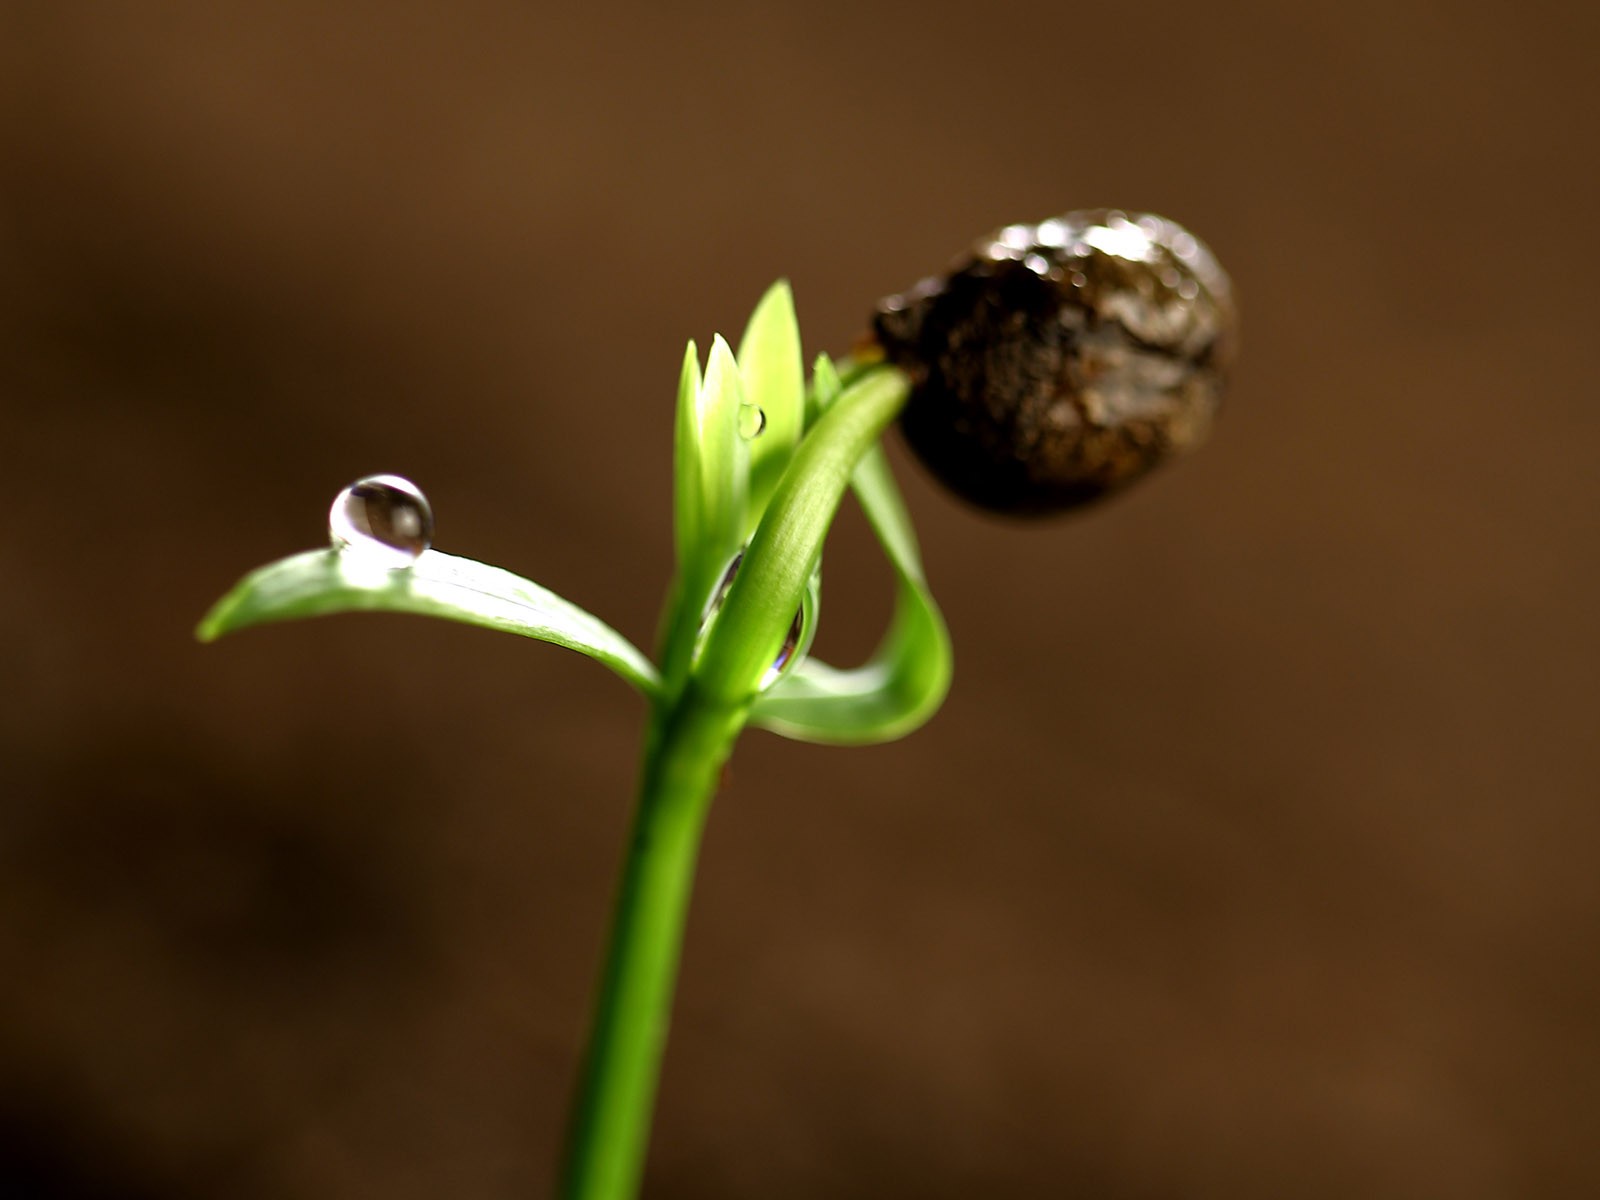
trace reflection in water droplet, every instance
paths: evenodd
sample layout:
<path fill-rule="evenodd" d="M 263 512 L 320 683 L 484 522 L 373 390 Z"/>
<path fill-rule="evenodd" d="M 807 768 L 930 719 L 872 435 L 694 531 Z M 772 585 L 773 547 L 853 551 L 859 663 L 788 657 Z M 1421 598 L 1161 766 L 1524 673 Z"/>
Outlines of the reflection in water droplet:
<path fill-rule="evenodd" d="M 732 560 L 724 572 L 713 594 L 707 609 L 705 620 L 708 622 L 720 609 L 732 584 L 733 580 L 742 561 L 743 554 L 741 550 Z"/>
<path fill-rule="evenodd" d="M 762 690 L 772 685 L 783 673 L 798 648 L 804 629 L 804 608 L 797 609 L 780 650 L 758 684 Z M 742 562 L 743 554 L 742 550 L 730 563 L 714 591 L 702 624 L 702 637 L 708 629 L 721 608 Z"/>
<path fill-rule="evenodd" d="M 761 435 L 766 426 L 766 415 L 763 409 L 754 404 L 742 403 L 738 415 L 738 427 L 741 438 L 752 440 Z"/>
<path fill-rule="evenodd" d="M 364 563 L 389 569 L 409 568 L 430 546 L 434 527 L 431 507 L 422 492 L 408 480 L 394 475 L 378 475 L 362 478 L 338 493 L 329 514 L 329 536 L 335 548 L 360 558 Z"/>
<path fill-rule="evenodd" d="M 759 686 L 764 689 L 772 685 L 780 677 L 799 645 L 803 630 L 803 610 L 797 610 L 783 644 L 773 663 L 764 674 Z"/>

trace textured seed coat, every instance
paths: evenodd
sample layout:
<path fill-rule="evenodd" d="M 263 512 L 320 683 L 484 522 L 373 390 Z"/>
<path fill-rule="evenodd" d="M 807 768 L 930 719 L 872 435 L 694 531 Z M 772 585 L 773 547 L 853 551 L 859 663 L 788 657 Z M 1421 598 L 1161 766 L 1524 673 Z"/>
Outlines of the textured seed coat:
<path fill-rule="evenodd" d="M 915 386 L 900 423 L 909 444 L 934 474 L 967 500 L 988 509 L 1019 514 L 1052 513 L 1091 502 L 1128 485 L 1162 462 L 1202 443 L 1219 405 L 1238 325 L 1229 280 L 1205 245 L 1183 228 L 1158 216 L 1102 209 L 1070 213 L 1035 225 L 1011 225 L 982 240 L 948 272 L 880 303 L 873 334 L 889 360 L 909 372 Z"/>

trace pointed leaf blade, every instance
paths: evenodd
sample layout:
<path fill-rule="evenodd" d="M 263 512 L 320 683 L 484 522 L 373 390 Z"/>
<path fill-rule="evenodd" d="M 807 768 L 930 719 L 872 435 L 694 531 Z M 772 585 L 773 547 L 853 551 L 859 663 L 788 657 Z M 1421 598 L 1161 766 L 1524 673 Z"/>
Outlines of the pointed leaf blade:
<path fill-rule="evenodd" d="M 681 369 L 677 398 L 674 438 L 674 508 L 677 560 L 680 574 L 684 573 L 699 539 L 703 521 L 700 452 L 698 428 L 698 406 L 702 380 L 696 344 L 691 340 L 687 346 Z"/>
<path fill-rule="evenodd" d="M 806 395 L 805 406 L 805 424 L 808 429 L 833 402 L 842 390 L 843 384 L 838 370 L 830 356 L 825 353 L 818 356 L 813 365 L 812 384 Z"/>
<path fill-rule="evenodd" d="M 704 515 L 701 544 L 710 557 L 724 562 L 737 552 L 743 541 L 748 482 L 749 458 L 747 445 L 739 433 L 739 413 L 745 399 L 737 363 L 729 344 L 719 335 L 714 340 L 698 402 L 702 510 Z"/>
<path fill-rule="evenodd" d="M 257 624 L 356 611 L 384 611 L 438 617 L 535 638 L 578 651 L 606 665 L 647 697 L 656 695 L 660 681 L 654 664 L 623 636 L 580 607 L 533 582 L 496 567 L 430 549 L 410 568 L 392 571 L 370 569 L 349 554 L 330 549 L 302 553 L 267 565 L 246 576 L 212 608 L 195 632 L 203 642 Z"/>
<path fill-rule="evenodd" d="M 750 447 L 749 525 L 759 519 L 800 437 L 804 421 L 804 366 L 801 354 L 801 340 L 790 287 L 783 279 L 770 287 L 753 312 L 740 343 L 737 355 L 747 402 L 761 408 L 765 423 Z"/>
<path fill-rule="evenodd" d="M 812 658 L 804 661 L 754 704 L 753 722 L 772 731 L 801 740 L 838 744 L 864 744 L 893 740 L 915 730 L 936 712 L 948 691 L 953 671 L 953 652 L 943 618 L 925 582 L 915 534 L 881 446 L 875 446 L 863 456 L 850 481 L 867 519 L 884 547 L 897 576 L 896 605 L 888 633 L 867 664 L 843 671 Z M 825 373 L 819 369 L 813 378 L 819 398 L 825 399 Z"/>

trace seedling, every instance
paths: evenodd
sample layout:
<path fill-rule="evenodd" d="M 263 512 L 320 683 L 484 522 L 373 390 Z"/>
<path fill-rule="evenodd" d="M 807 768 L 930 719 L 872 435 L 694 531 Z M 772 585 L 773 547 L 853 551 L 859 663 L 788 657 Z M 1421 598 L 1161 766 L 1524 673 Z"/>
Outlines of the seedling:
<path fill-rule="evenodd" d="M 999 231 L 951 270 L 881 304 L 872 344 L 841 364 L 821 355 L 806 380 L 790 289 L 776 283 L 755 308 L 737 352 L 717 336 L 704 367 L 691 341 L 679 377 L 675 434 L 675 565 L 654 660 L 587 611 L 517 574 L 432 549 L 432 514 L 422 492 L 396 475 L 360 479 L 337 496 L 330 514 L 330 546 L 289 557 L 248 574 L 200 623 L 203 641 L 255 624 L 357 610 L 408 612 L 485 626 L 569 647 L 605 665 L 650 701 L 636 810 L 593 1027 L 575 1105 L 560 1193 L 569 1200 L 625 1200 L 638 1192 L 701 829 L 723 766 L 748 725 L 814 743 L 863 744 L 901 738 L 933 716 L 951 683 L 952 655 L 946 628 L 925 579 L 915 534 L 878 440 L 901 413 L 908 441 L 934 472 L 971 501 L 1012 513 L 1059 512 L 1111 493 L 1202 438 L 1218 402 L 1234 323 L 1227 279 L 1194 236 L 1159 218 L 1098 210 Z M 823 541 L 847 486 L 853 490 L 896 575 L 896 601 L 889 627 L 873 657 L 854 670 L 831 667 L 808 654 L 819 621 Z"/>

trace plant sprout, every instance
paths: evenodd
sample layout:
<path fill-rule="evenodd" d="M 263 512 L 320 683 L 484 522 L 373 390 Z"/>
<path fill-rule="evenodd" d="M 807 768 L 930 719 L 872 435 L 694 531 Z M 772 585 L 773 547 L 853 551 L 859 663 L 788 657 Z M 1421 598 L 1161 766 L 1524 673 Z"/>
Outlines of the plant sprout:
<path fill-rule="evenodd" d="M 1001 230 L 950 272 L 880 306 L 875 345 L 839 365 L 820 355 L 806 380 L 790 288 L 776 283 L 755 308 L 736 353 L 719 335 L 703 367 L 691 341 L 678 380 L 674 456 L 676 569 L 666 598 L 655 659 L 580 606 L 515 573 L 431 548 L 432 514 L 421 492 L 399 476 L 369 476 L 340 492 L 330 514 L 330 543 L 251 572 L 207 614 L 196 632 L 203 641 L 259 623 L 362 610 L 405 612 L 475 624 L 565 646 L 606 665 L 650 702 L 633 826 L 563 1169 L 561 1195 L 570 1200 L 624 1200 L 638 1193 L 701 830 L 724 764 L 747 725 L 815 743 L 864 744 L 901 738 L 931 718 L 950 686 L 953 656 L 946 627 L 925 580 L 916 537 L 878 439 L 903 412 L 909 442 L 933 470 L 970 500 L 1015 513 L 1072 507 L 1111 491 L 1200 439 L 1216 404 L 1233 320 L 1226 279 L 1199 241 L 1168 221 L 1106 210 Z M 894 571 L 897 596 L 888 629 L 868 662 L 847 670 L 808 655 L 819 620 L 823 542 L 846 489 L 852 488 Z"/>

